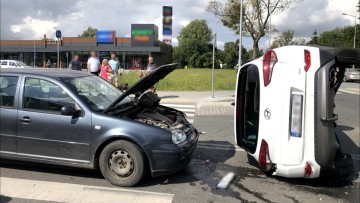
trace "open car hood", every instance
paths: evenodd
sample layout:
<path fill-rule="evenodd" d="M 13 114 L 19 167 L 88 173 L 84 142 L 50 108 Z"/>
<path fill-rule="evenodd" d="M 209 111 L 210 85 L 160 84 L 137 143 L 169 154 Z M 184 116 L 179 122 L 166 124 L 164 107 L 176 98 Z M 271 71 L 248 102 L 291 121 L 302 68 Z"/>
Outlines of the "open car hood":
<path fill-rule="evenodd" d="M 106 109 L 104 110 L 104 114 L 105 113 L 111 110 L 111 109 L 125 98 L 133 94 L 141 94 L 148 90 L 149 89 L 169 74 L 178 67 L 178 64 L 174 63 L 173 64 L 169 64 L 165 65 L 159 67 L 150 74 L 145 76 L 133 85 L 119 97 Z"/>

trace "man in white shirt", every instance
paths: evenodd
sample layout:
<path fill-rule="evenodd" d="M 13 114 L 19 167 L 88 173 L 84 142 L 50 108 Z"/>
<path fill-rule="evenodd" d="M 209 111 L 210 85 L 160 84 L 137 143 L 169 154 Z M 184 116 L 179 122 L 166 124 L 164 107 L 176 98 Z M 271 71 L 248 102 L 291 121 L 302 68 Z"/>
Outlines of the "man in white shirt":
<path fill-rule="evenodd" d="M 95 75 L 99 75 L 100 69 L 100 62 L 98 57 L 97 56 L 95 51 L 91 51 L 91 56 L 88 60 L 87 64 L 87 68 L 88 72 L 93 74 Z"/>

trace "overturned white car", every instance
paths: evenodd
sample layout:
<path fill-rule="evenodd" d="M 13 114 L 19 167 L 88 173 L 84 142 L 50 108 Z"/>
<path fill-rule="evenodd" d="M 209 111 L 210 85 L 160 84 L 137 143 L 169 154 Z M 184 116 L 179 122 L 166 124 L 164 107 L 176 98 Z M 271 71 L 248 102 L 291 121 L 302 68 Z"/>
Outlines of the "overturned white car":
<path fill-rule="evenodd" d="M 355 172 L 353 160 L 351 155 L 343 153 L 335 131 L 337 116 L 334 112 L 334 97 L 343 79 L 346 66 L 350 64 L 360 64 L 360 49 L 336 49 L 324 47 L 296 46 L 287 46 L 268 51 L 261 57 L 242 66 L 238 74 L 235 107 L 235 139 L 237 144 L 255 158 L 262 170 L 273 175 L 294 178 L 302 177 L 311 178 L 336 176 L 338 180 L 351 176 Z"/>

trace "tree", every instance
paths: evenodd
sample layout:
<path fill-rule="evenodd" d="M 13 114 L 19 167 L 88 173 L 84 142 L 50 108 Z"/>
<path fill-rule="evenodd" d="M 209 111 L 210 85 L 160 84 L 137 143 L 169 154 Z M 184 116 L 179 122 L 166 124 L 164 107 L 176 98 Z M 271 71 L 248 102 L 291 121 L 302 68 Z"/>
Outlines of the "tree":
<path fill-rule="evenodd" d="M 233 68 L 238 64 L 239 54 L 239 40 L 235 41 L 237 42 L 226 42 L 224 46 L 224 61 L 226 65 L 226 68 Z M 242 62 L 245 63 L 249 61 L 250 61 L 250 57 L 247 51 L 243 46 L 242 48 Z"/>
<path fill-rule="evenodd" d="M 226 68 L 234 68 L 238 62 L 239 54 L 239 47 L 237 43 L 233 42 L 226 42 L 224 45 L 225 58 L 224 61 L 226 65 Z"/>
<path fill-rule="evenodd" d="M 315 31 L 311 34 L 313 34 L 313 36 L 309 42 L 306 44 L 313 45 L 317 45 L 318 44 L 317 39 L 318 41 L 318 34 L 316 28 Z"/>
<path fill-rule="evenodd" d="M 253 58 L 257 58 L 259 50 L 259 42 L 261 38 L 265 36 L 269 27 L 268 23 L 270 15 L 275 14 L 281 13 L 295 4 L 304 0 L 243 0 L 243 21 L 244 33 L 240 33 L 243 35 L 244 34 L 250 35 L 253 40 Z M 208 4 L 207 11 L 212 13 L 221 20 L 224 26 L 229 28 L 239 34 L 240 14 L 240 0 L 229 0 L 224 4 L 218 0 L 211 0 Z"/>
<path fill-rule="evenodd" d="M 94 28 L 90 26 L 80 35 L 77 36 L 80 37 L 86 37 L 90 38 L 95 37 L 97 29 L 98 28 Z"/>
<path fill-rule="evenodd" d="M 355 31 L 354 26 L 349 26 L 341 28 L 336 28 L 332 30 L 326 31 L 320 34 L 316 39 L 316 44 L 323 46 L 333 47 L 352 48 L 353 48 L 354 44 L 354 33 Z M 360 48 L 360 33 L 358 32 L 357 31 L 356 38 L 356 48 Z M 314 39 L 307 43 L 310 44 L 314 44 Z M 357 29 L 360 30 L 360 25 L 357 25 Z"/>
<path fill-rule="evenodd" d="M 208 26 L 205 20 L 193 20 L 186 26 L 182 28 L 177 38 L 179 42 L 179 46 L 175 48 L 174 55 L 174 60 L 184 66 L 187 65 L 194 68 L 209 68 L 212 60 L 212 45 L 210 44 L 212 39 L 212 31 Z"/>
<path fill-rule="evenodd" d="M 305 39 L 300 37 L 295 36 L 294 31 L 290 30 L 289 30 L 282 32 L 280 35 L 275 37 L 274 40 L 271 45 L 271 48 L 275 48 L 290 45 L 304 45 L 305 43 Z"/>

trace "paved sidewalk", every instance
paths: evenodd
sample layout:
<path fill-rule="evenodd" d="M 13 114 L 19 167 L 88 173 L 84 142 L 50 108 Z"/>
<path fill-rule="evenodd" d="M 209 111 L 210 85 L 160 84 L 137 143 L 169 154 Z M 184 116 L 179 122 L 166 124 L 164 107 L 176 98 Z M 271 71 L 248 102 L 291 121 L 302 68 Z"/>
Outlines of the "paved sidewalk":
<path fill-rule="evenodd" d="M 178 104 L 187 103 L 195 103 L 197 107 L 196 115 L 228 115 L 233 114 L 234 108 L 231 104 L 235 99 L 234 95 L 234 91 L 216 91 L 213 99 L 211 91 L 198 92 L 194 91 L 192 92 L 158 92 L 159 97 L 162 98 L 161 103 L 169 103 L 173 104 L 180 103 Z"/>

